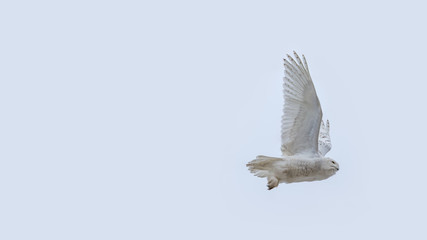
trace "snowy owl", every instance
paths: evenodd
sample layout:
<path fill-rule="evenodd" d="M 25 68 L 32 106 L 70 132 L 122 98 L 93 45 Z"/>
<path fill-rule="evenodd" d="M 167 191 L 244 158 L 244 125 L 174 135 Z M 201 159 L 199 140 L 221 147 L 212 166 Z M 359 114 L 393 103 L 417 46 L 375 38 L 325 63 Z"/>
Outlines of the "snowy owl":
<path fill-rule="evenodd" d="M 339 169 L 338 163 L 332 159 L 324 156 L 331 148 L 331 143 L 329 133 L 329 120 L 325 125 L 322 119 L 322 109 L 315 90 L 304 55 L 302 55 L 303 63 L 298 55 L 294 51 L 295 61 L 291 56 L 287 55 L 288 59 L 284 59 L 285 72 L 284 83 L 284 98 L 285 102 L 283 110 L 281 139 L 282 143 L 281 148 L 282 154 L 282 158 L 270 157 L 260 155 L 246 165 L 255 176 L 267 178 L 269 191 L 283 182 L 287 183 L 323 180 L 328 178 L 335 174 Z"/>

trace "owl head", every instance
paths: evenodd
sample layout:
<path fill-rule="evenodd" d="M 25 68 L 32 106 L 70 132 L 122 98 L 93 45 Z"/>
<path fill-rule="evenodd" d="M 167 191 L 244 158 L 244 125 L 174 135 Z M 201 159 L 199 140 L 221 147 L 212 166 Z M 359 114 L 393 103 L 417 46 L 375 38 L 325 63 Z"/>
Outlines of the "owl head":
<path fill-rule="evenodd" d="M 334 160 L 330 158 L 324 158 L 324 160 L 323 169 L 327 171 L 332 171 L 330 172 L 336 173 L 339 169 L 339 164 Z"/>

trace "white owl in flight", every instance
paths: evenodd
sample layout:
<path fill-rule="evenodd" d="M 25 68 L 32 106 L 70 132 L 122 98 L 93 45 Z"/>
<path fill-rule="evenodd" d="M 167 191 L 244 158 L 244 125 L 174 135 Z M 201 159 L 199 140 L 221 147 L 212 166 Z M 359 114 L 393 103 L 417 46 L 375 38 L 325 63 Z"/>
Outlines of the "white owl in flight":
<path fill-rule="evenodd" d="M 322 109 L 315 90 L 304 55 L 302 55 L 303 63 L 298 55 L 294 51 L 295 61 L 291 56 L 287 55 L 288 59 L 284 59 L 285 72 L 284 83 L 284 98 L 285 102 L 283 111 L 282 122 L 281 146 L 282 158 L 270 157 L 260 155 L 246 165 L 255 176 L 267 178 L 269 191 L 283 182 L 287 183 L 322 180 L 329 178 L 339 170 L 339 166 L 337 162 L 332 159 L 324 156 L 331 148 L 331 143 L 329 133 L 329 121 L 324 125 L 322 118 Z"/>

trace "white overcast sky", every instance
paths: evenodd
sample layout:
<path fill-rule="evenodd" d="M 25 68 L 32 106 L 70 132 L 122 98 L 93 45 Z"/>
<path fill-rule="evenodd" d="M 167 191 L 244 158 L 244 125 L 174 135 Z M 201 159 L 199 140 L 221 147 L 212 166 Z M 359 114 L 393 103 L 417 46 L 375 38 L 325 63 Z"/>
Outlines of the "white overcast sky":
<path fill-rule="evenodd" d="M 356 1 L 352 3 L 338 1 L 41 1 L 1 1 L 0 6 L 0 194 L 0 239 L 7 239 L 260 239 L 425 239 L 426 193 L 427 78 L 426 73 L 427 60 L 426 5 L 419 1 Z M 328 155 L 340 163 L 340 171 L 328 180 L 318 182 L 281 185 L 272 191 L 266 191 L 266 180 L 253 177 L 244 166 L 258 154 L 280 156 L 280 122 L 282 107 L 282 57 L 294 50 L 306 56 L 325 117 L 331 121 L 332 150 Z"/>

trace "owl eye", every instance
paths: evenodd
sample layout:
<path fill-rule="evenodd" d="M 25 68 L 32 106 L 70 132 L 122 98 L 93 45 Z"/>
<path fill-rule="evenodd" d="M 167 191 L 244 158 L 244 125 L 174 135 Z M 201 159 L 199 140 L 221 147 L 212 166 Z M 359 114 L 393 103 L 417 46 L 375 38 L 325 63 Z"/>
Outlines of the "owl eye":
<path fill-rule="evenodd" d="M 334 164 L 336 164 L 336 162 L 334 161 L 331 162 Z"/>

